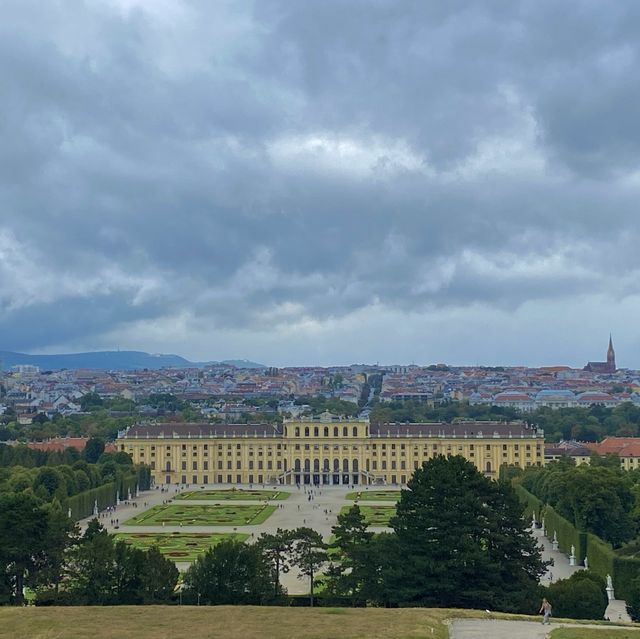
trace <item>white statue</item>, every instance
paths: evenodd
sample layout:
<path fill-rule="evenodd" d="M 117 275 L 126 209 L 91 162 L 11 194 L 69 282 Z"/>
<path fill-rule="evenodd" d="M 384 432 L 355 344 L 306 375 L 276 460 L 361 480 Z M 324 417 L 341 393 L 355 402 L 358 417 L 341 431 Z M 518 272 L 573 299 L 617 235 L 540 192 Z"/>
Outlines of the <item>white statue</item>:
<path fill-rule="evenodd" d="M 614 591 L 613 586 L 611 575 L 608 574 L 606 577 L 606 581 L 607 585 L 606 589 L 608 600 L 611 601 L 615 599 Z"/>
<path fill-rule="evenodd" d="M 573 545 L 571 545 L 571 555 L 574 556 L 575 556 L 575 546 Z"/>
<path fill-rule="evenodd" d="M 584 565 L 585 569 L 589 570 L 588 559 L 585 555 L 584 561 Z"/>

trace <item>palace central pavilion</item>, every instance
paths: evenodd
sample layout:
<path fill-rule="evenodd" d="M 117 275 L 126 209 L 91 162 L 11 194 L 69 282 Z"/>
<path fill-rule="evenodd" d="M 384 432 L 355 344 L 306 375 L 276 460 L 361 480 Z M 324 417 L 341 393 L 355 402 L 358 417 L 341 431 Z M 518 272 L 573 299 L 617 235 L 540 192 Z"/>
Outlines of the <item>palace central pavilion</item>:
<path fill-rule="evenodd" d="M 488 476 L 495 477 L 500 466 L 504 464 L 523 466 L 544 465 L 544 440 L 542 431 L 523 422 L 464 421 L 453 423 L 393 423 L 372 426 L 367 419 L 347 419 L 324 414 L 315 418 L 285 420 L 283 425 L 257 424 L 161 423 L 132 426 L 118 435 L 118 449 L 131 455 L 134 462 L 150 465 L 155 484 L 253 484 L 405 484 L 415 469 L 428 459 L 438 455 L 462 455 Z"/>

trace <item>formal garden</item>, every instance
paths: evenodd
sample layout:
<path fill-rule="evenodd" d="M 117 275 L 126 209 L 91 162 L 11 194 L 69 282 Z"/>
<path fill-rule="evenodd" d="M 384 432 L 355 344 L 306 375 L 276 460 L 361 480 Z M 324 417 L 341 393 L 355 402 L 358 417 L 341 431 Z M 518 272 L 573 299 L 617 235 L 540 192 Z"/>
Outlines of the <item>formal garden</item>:
<path fill-rule="evenodd" d="M 175 496 L 176 500 L 202 500 L 223 501 L 227 500 L 232 501 L 254 501 L 277 500 L 284 500 L 289 498 L 290 494 L 289 492 L 277 490 L 250 490 L 234 488 L 230 489 L 185 491 Z"/>
<path fill-rule="evenodd" d="M 250 535 L 243 533 L 200 533 L 175 532 L 171 533 L 118 533 L 115 540 L 122 540 L 134 547 L 143 550 L 147 550 L 153 546 L 157 547 L 163 555 L 175 561 L 181 561 L 188 562 L 193 561 L 210 547 L 214 547 L 224 540 L 233 539 L 237 541 L 245 541 Z"/>
<path fill-rule="evenodd" d="M 361 501 L 390 501 L 397 502 L 400 497 L 400 490 L 366 490 L 362 491 L 351 492 L 346 495 L 346 500 Z"/>
<path fill-rule="evenodd" d="M 140 525 L 195 526 L 239 526 L 260 524 L 267 520 L 276 510 L 275 506 L 257 504 L 251 505 L 183 505 L 168 504 L 155 506 L 144 512 L 128 520 L 123 524 L 133 526 Z"/>
<path fill-rule="evenodd" d="M 360 510 L 364 518 L 367 525 L 375 527 L 387 527 L 391 518 L 396 514 L 396 507 L 389 505 L 360 505 Z M 348 512 L 351 507 L 350 506 L 346 506 L 341 509 L 341 514 Z"/>

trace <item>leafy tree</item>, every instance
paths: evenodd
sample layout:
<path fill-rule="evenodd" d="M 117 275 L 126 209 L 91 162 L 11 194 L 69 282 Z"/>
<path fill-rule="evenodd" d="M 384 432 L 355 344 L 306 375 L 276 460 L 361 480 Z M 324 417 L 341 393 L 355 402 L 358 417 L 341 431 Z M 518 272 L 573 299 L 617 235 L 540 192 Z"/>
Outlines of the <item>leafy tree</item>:
<path fill-rule="evenodd" d="M 184 581 L 186 595 L 189 600 L 210 604 L 261 604 L 271 598 L 272 588 L 270 567 L 257 545 L 249 545 L 233 540 L 225 540 L 214 547 L 210 548 L 193 563 L 185 574 Z"/>
<path fill-rule="evenodd" d="M 293 547 L 293 561 L 299 568 L 301 577 L 308 577 L 310 586 L 310 604 L 312 608 L 314 604 L 314 594 L 315 576 L 323 563 L 327 561 L 326 545 L 324 543 L 320 534 L 314 530 L 307 527 L 299 527 L 293 531 L 294 544 Z"/>
<path fill-rule="evenodd" d="M 85 447 L 84 452 L 84 459 L 89 463 L 96 463 L 104 451 L 105 443 L 103 439 L 98 437 L 93 437 L 88 440 Z"/>
<path fill-rule="evenodd" d="M 44 543 L 45 551 L 39 563 L 34 585 L 52 587 L 54 598 L 58 596 L 60 587 L 64 576 L 65 564 L 69 550 L 78 540 L 79 531 L 76 523 L 67 516 L 59 502 L 55 500 L 52 504 L 48 504 L 45 508 L 46 512 L 46 529 Z"/>
<path fill-rule="evenodd" d="M 378 594 L 379 559 L 377 555 L 378 546 L 374 541 L 374 534 L 368 530 L 367 523 L 358 506 L 354 505 L 346 512 L 338 515 L 337 522 L 332 531 L 335 540 L 331 545 L 336 554 L 331 558 L 336 560 L 330 568 L 327 589 L 335 595 L 346 597 L 350 597 L 355 605 L 363 605 L 375 599 Z"/>
<path fill-rule="evenodd" d="M 74 601 L 79 604 L 92 605 L 107 605 L 113 603 L 115 578 L 114 569 L 115 553 L 113 539 L 99 523 L 97 519 L 93 519 L 90 523 L 83 536 L 80 543 L 71 555 L 68 566 L 69 584 L 69 589 Z"/>
<path fill-rule="evenodd" d="M 23 590 L 26 575 L 35 580 L 37 566 L 45 552 L 47 535 L 47 514 L 36 498 L 27 494 L 9 494 L 0 495 L 0 564 L 3 576 L 8 579 L 11 586 L 13 600 L 18 605 L 23 604 Z"/>
<path fill-rule="evenodd" d="M 159 603 L 169 601 L 172 596 L 179 576 L 179 572 L 174 563 L 170 560 L 164 557 L 156 546 L 152 546 L 145 554 L 145 558 L 142 570 L 143 596 L 145 602 L 150 603 Z"/>
<path fill-rule="evenodd" d="M 145 551 L 127 545 L 123 540 L 117 540 L 113 546 L 113 575 L 114 579 L 113 590 L 113 603 L 130 605 L 144 603 L 144 575 Z"/>
<path fill-rule="evenodd" d="M 570 578 L 557 581 L 548 587 L 547 599 L 552 603 L 553 611 L 556 616 L 580 619 L 603 619 L 608 603 L 604 579 L 591 571 L 586 570 L 574 573 Z"/>
<path fill-rule="evenodd" d="M 292 553 L 294 538 L 291 531 L 278 528 L 275 534 L 264 533 L 258 538 L 257 544 L 271 568 L 273 587 L 273 598 L 276 599 L 284 593 L 280 582 L 280 574 L 289 572 L 290 566 L 290 557 Z"/>
<path fill-rule="evenodd" d="M 446 458 L 439 456 L 430 460 L 414 473 L 406 491 L 402 491 L 396 515 L 390 522 L 396 533 L 399 563 L 391 568 L 387 577 L 387 591 L 392 593 L 396 603 L 451 607 L 487 608 L 520 611 L 530 609 L 536 596 L 538 579 L 545 570 L 545 565 L 522 517 L 522 509 L 510 484 L 492 482 L 483 476 L 472 463 L 459 456 Z"/>

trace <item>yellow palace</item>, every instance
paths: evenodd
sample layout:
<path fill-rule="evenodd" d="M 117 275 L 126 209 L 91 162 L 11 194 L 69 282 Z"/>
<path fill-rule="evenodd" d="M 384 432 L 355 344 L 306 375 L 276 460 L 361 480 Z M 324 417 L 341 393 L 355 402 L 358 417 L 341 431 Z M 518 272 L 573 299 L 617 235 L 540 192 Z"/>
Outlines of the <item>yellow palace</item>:
<path fill-rule="evenodd" d="M 254 424 L 164 423 L 135 425 L 120 433 L 117 441 L 118 449 L 130 454 L 134 462 L 150 465 L 155 484 L 315 484 L 319 485 L 352 484 L 405 484 L 415 469 L 436 455 L 462 455 L 488 476 L 496 477 L 500 466 L 504 464 L 523 466 L 544 465 L 544 437 L 542 431 L 523 422 L 462 421 L 453 423 L 393 423 L 372 426 L 367 419 L 339 418 L 325 413 L 319 417 L 284 421 L 284 425 Z"/>

